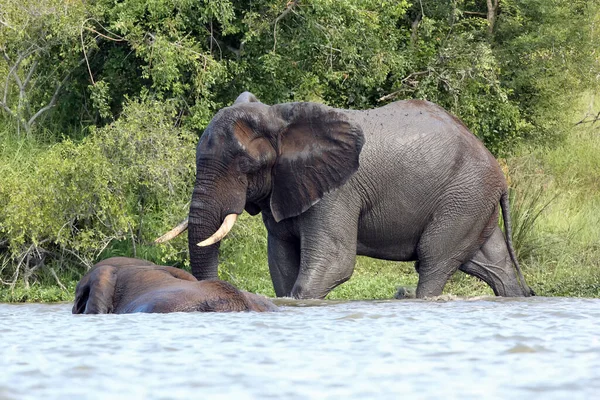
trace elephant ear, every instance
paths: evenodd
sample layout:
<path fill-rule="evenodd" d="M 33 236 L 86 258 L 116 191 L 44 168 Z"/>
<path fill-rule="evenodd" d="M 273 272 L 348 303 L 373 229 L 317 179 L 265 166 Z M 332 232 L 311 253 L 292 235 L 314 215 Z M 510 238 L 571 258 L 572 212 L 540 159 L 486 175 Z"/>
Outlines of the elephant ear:
<path fill-rule="evenodd" d="M 343 185 L 358 169 L 360 152 L 364 143 L 364 136 L 361 128 L 350 120 L 347 115 L 338 110 L 315 103 L 290 103 L 272 106 L 275 113 L 285 122 L 285 126 L 278 136 L 278 155 L 273 171 L 273 184 L 270 205 L 273 216 L 277 222 L 301 214 L 321 199 L 323 195 Z"/>
<path fill-rule="evenodd" d="M 117 278 L 116 266 L 104 265 L 95 268 L 86 275 L 77 285 L 75 302 L 72 311 L 73 314 L 107 314 L 112 312 L 114 308 L 114 295 Z"/>

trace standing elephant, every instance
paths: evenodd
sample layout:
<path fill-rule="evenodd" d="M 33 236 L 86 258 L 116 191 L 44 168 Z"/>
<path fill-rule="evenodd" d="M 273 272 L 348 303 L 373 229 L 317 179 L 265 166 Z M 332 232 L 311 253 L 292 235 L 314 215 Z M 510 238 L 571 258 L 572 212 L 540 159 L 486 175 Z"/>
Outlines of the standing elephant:
<path fill-rule="evenodd" d="M 215 278 L 217 274 L 219 241 L 231 228 L 237 217 L 244 209 L 252 215 L 261 212 L 268 234 L 268 263 L 276 295 L 300 298 L 323 298 L 334 288 L 349 279 L 353 272 L 356 254 L 394 261 L 415 261 L 419 277 L 416 296 L 420 298 L 440 295 L 447 281 L 458 269 L 482 279 L 500 296 L 528 296 L 533 294 L 522 276 L 512 245 L 506 181 L 499 164 L 479 140 L 455 117 L 433 103 L 418 100 L 398 101 L 377 109 L 363 110 L 343 110 L 308 102 L 265 105 L 252 94 L 245 92 L 230 106 L 219 111 L 207 127 L 197 146 L 197 173 L 188 220 L 190 254 L 193 274 L 199 279 Z M 498 226 L 499 205 L 503 214 L 506 238 Z M 159 240 L 165 240 L 187 227 L 182 225 Z"/>
<path fill-rule="evenodd" d="M 112 257 L 98 263 L 81 279 L 76 288 L 76 295 L 72 314 L 104 314 L 113 313 L 118 314 L 142 312 L 158 313 L 200 311 L 211 312 L 242 311 L 276 311 L 277 307 L 264 297 L 239 290 L 227 282 L 217 280 L 197 281 L 194 276 L 183 270 L 173 267 L 156 265 L 146 260 L 122 257 Z"/>

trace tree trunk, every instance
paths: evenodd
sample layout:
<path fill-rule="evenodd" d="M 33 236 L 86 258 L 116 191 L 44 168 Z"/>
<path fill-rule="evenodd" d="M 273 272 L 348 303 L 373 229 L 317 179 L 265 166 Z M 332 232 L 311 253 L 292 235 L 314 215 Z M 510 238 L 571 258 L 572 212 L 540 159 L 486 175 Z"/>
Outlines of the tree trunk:
<path fill-rule="evenodd" d="M 495 24 L 498 10 L 499 2 L 499 0 L 487 0 L 487 9 L 488 31 L 488 35 L 490 38 L 492 37 Z"/>

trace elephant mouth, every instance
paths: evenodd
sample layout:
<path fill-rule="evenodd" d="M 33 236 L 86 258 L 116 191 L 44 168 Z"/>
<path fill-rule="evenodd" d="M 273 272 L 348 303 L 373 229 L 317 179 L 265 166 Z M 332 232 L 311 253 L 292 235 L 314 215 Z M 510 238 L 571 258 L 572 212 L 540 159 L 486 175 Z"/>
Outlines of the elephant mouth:
<path fill-rule="evenodd" d="M 203 247 L 212 245 L 223 239 L 230 231 L 238 218 L 238 214 L 233 213 L 227 215 L 218 230 L 208 238 L 198 243 L 197 246 Z M 188 229 L 189 218 L 186 219 L 169 231 L 154 241 L 157 244 L 164 243 L 173 239 Z"/>
<path fill-rule="evenodd" d="M 233 213 L 227 215 L 218 230 L 212 235 L 208 238 L 198 243 L 197 242 L 197 246 L 203 247 L 212 245 L 218 242 L 224 238 L 230 231 L 238 218 L 238 214 Z"/>

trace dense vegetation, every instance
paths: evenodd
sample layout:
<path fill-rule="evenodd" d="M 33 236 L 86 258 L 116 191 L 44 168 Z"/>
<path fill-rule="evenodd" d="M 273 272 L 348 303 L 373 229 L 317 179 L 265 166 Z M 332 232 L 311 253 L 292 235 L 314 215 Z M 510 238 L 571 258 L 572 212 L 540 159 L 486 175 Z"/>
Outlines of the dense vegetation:
<path fill-rule="evenodd" d="M 527 279 L 540 295 L 600 296 L 600 162 L 599 107 L 593 98 L 600 84 L 600 4 L 582 0 L 438 0 L 400 1 L 348 0 L 241 1 L 231 0 L 95 0 L 84 2 L 65 0 L 4 0 L 0 18 L 0 300 L 51 300 L 71 298 L 75 283 L 90 264 L 109 255 L 132 255 L 184 267 L 188 264 L 185 236 L 158 248 L 149 243 L 185 216 L 195 174 L 194 145 L 215 111 L 231 103 L 241 91 L 250 90 L 264 102 L 314 101 L 345 108 L 375 107 L 397 99 L 414 98 L 433 100 L 459 116 L 504 164 L 512 187 L 515 239 Z M 260 219 L 245 216 L 222 246 L 222 277 L 245 289 L 273 294 L 266 265 L 266 239 Z M 398 284 L 415 285 L 417 277 L 411 265 L 360 259 L 354 278 L 333 292 L 331 298 L 390 298 Z M 463 275 L 456 275 L 446 291 L 463 295 L 489 293 L 483 285 Z"/>

